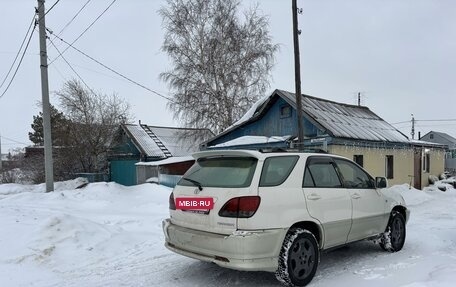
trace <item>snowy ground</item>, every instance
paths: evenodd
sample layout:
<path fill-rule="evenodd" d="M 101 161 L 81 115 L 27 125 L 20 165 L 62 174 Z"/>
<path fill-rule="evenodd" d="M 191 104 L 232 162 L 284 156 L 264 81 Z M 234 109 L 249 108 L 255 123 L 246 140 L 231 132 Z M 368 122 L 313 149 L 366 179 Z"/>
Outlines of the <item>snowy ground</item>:
<path fill-rule="evenodd" d="M 17 286 L 280 286 L 271 272 L 240 272 L 221 268 L 213 264 L 201 262 L 174 254 L 164 249 L 161 222 L 168 214 L 168 197 L 170 189 L 152 184 L 147 184 L 131 187 L 125 187 L 112 183 L 91 184 L 82 189 L 73 189 L 79 182 L 67 182 L 58 184 L 56 193 L 43 193 L 44 186 L 28 186 L 12 184 L 0 185 L 0 287 Z M 364 241 L 322 255 L 320 265 L 315 278 L 309 286 L 405 286 L 409 287 L 432 286 L 455 286 L 456 276 L 456 190 L 449 188 L 445 193 L 432 187 L 426 191 L 410 190 L 406 185 L 391 188 L 403 194 L 412 211 L 405 247 L 400 253 L 386 253 L 373 243 Z"/>

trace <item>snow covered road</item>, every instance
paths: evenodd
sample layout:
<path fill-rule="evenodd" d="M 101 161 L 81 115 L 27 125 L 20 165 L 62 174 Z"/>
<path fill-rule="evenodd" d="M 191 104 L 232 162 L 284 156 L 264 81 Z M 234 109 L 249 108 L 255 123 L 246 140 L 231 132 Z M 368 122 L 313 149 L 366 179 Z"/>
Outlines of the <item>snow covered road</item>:
<path fill-rule="evenodd" d="M 72 189 L 71 184 L 61 185 L 56 192 L 45 194 L 40 186 L 0 185 L 0 286 L 204 286 L 280 286 L 272 273 L 260 272 L 241 272 L 221 268 L 214 264 L 201 262 L 173 254 L 164 248 L 161 220 L 168 215 L 168 197 L 170 189 L 150 184 L 131 187 L 125 187 L 112 183 L 96 183 L 81 189 Z M 452 189 L 442 192 L 433 187 L 425 192 L 410 189 L 406 185 L 393 187 L 394 192 L 402 192 L 412 211 L 407 228 L 407 238 L 403 251 L 396 253 L 388 253 L 372 242 L 363 241 L 322 255 L 318 271 L 310 286 L 405 286 L 409 287 L 430 286 L 453 286 L 456 279 L 456 190 Z"/>

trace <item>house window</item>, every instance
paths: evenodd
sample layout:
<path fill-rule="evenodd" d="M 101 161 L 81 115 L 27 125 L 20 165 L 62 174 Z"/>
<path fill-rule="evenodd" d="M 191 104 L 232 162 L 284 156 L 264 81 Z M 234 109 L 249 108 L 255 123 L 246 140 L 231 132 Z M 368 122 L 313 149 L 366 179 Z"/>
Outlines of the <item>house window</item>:
<path fill-rule="evenodd" d="M 430 139 L 434 139 L 434 134 L 430 134 Z"/>
<path fill-rule="evenodd" d="M 430 155 L 429 151 L 425 151 L 423 163 L 423 171 L 427 173 L 431 172 L 430 171 Z"/>
<path fill-rule="evenodd" d="M 289 105 L 285 105 L 280 107 L 280 117 L 282 118 L 286 118 L 291 117 L 291 106 Z"/>
<path fill-rule="evenodd" d="M 355 162 L 362 167 L 363 167 L 363 155 L 354 155 L 353 157 L 353 161 Z"/>
<path fill-rule="evenodd" d="M 393 165 L 394 160 L 393 155 L 386 155 L 385 162 L 385 168 L 386 166 L 385 174 L 388 180 L 389 179 L 393 179 L 394 175 L 394 163 Z"/>

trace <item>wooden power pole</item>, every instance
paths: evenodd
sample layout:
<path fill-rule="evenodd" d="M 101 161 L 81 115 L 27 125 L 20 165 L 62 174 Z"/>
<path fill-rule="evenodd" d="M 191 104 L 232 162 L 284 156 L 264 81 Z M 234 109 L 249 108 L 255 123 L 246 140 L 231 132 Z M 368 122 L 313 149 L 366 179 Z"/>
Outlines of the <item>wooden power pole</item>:
<path fill-rule="evenodd" d="M 292 0 L 292 6 L 293 28 L 293 40 L 294 46 L 295 80 L 295 94 L 296 98 L 297 122 L 298 133 L 297 131 L 298 138 L 298 146 L 299 150 L 304 150 L 304 132 L 303 127 L 302 104 L 301 85 L 300 66 L 299 43 L 298 35 L 301 33 L 298 29 L 298 21 L 297 17 L 298 11 L 297 4 L 297 0 Z"/>

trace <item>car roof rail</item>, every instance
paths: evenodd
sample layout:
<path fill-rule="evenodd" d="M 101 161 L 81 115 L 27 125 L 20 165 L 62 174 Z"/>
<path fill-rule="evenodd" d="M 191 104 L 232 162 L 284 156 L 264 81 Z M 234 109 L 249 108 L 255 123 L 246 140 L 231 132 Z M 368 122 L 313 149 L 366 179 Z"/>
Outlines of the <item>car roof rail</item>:
<path fill-rule="evenodd" d="M 305 148 L 304 150 L 300 150 L 295 148 L 279 148 L 275 147 L 277 148 L 262 148 L 258 149 L 259 152 L 264 153 L 268 153 L 287 152 L 295 152 L 300 153 L 298 152 L 307 153 L 323 153 L 327 154 L 328 152 L 320 148 Z"/>

